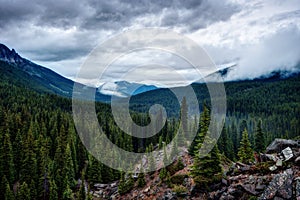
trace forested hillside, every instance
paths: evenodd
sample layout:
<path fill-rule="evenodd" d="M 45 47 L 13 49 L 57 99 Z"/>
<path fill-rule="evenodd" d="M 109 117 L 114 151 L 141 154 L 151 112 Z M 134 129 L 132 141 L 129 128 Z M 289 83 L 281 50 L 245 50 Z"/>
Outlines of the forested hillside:
<path fill-rule="evenodd" d="M 125 194 L 137 185 L 143 186 L 145 182 L 144 176 L 140 175 L 137 182 L 129 176 L 108 167 L 99 162 L 87 152 L 76 133 L 71 113 L 71 99 L 61 97 L 51 94 L 40 94 L 18 84 L 18 80 L 14 81 L 8 76 L 4 76 L 0 83 L 0 148 L 0 175 L 1 179 L 0 192 L 0 199 L 81 199 L 92 198 L 86 191 L 94 189 L 94 183 L 108 183 L 120 179 L 118 193 Z M 233 161 L 252 162 L 251 151 L 262 152 L 269 143 L 276 137 L 287 138 L 297 138 L 300 134 L 300 101 L 299 88 L 300 78 L 298 74 L 284 80 L 280 78 L 271 79 L 225 83 L 228 107 L 226 122 L 220 139 L 206 160 L 197 159 L 197 151 L 201 145 L 209 124 L 209 101 L 205 92 L 205 85 L 197 84 L 192 85 L 200 98 L 202 114 L 200 121 L 196 117 L 191 123 L 185 124 L 187 130 L 195 129 L 195 123 L 200 123 L 198 134 L 189 151 L 194 158 L 194 169 L 189 176 L 194 178 L 196 183 L 208 185 L 221 178 L 220 158 L 221 154 Z M 131 105 L 134 110 L 131 114 L 135 122 L 140 125 L 145 125 L 149 123 L 149 115 L 140 112 L 153 103 L 161 102 L 173 113 L 160 133 L 148 139 L 140 139 L 132 137 L 122 132 L 114 123 L 109 104 L 96 103 L 96 107 L 98 120 L 110 140 L 120 147 L 128 151 L 141 152 L 150 151 L 154 148 L 160 148 L 164 152 L 165 144 L 172 140 L 179 127 L 178 114 L 188 119 L 187 110 L 191 109 L 184 100 L 178 102 L 169 98 L 169 94 L 161 89 L 132 97 Z M 162 169 L 159 174 L 162 180 L 168 181 L 171 175 L 170 170 L 174 172 L 174 167 Z M 162 123 L 162 112 L 157 119 L 156 123 Z M 176 166 L 175 170 L 181 169 L 179 159 Z M 179 139 L 177 145 L 185 141 L 184 137 Z M 173 151 L 178 151 L 177 146 Z M 206 106 L 202 106 L 204 101 Z M 206 168 L 210 170 L 200 170 Z M 216 178 L 210 180 L 212 176 Z"/>
<path fill-rule="evenodd" d="M 254 144 L 254 134 L 260 120 L 261 126 L 264 133 L 264 145 L 268 144 L 275 138 L 294 138 L 300 136 L 300 96 L 298 91 L 300 91 L 300 74 L 296 73 L 289 77 L 282 78 L 279 73 L 274 73 L 271 77 L 252 80 L 229 82 L 224 83 L 226 92 L 227 104 L 227 115 L 225 125 L 225 131 L 232 142 L 233 142 L 235 154 L 236 153 L 244 128 L 247 128 L 251 142 Z M 168 89 L 160 89 L 133 96 L 131 99 L 131 108 L 136 111 L 147 111 L 150 105 L 157 103 L 164 105 L 169 116 L 178 117 L 180 113 L 180 104 L 173 93 Z M 193 84 L 192 86 L 197 95 L 201 111 L 202 110 L 204 101 L 208 106 L 210 103 L 209 93 L 205 84 Z M 190 114 L 194 108 L 189 107 Z M 178 88 L 182 90 L 183 88 Z"/>
<path fill-rule="evenodd" d="M 98 183 L 107 183 L 120 178 L 120 172 L 109 168 L 99 162 L 87 152 L 76 133 L 71 113 L 71 99 L 63 98 L 55 95 L 47 94 L 40 94 L 23 87 L 16 86 L 15 83 L 10 83 L 7 79 L 3 79 L 0 83 L 0 114 L 1 118 L 0 131 L 0 157 L 0 168 L 1 186 L 0 199 L 10 196 L 20 200 L 29 199 L 71 199 L 74 197 L 81 199 L 85 199 L 84 185 L 80 185 L 78 179 L 87 180 L 89 184 Z M 166 137 L 172 138 L 173 130 L 177 126 L 175 121 L 169 122 L 173 125 L 166 126 L 161 133 L 151 139 L 145 140 L 133 138 L 124 133 L 114 124 L 109 105 L 101 103 L 96 103 L 96 109 L 102 111 L 98 113 L 99 123 L 104 127 L 104 131 L 113 143 L 126 150 L 138 152 L 145 151 L 147 146 L 152 146 L 149 144 L 157 144 L 159 139 L 166 140 Z M 147 123 L 148 117 L 141 114 L 133 113 L 132 116 L 139 124 Z"/>

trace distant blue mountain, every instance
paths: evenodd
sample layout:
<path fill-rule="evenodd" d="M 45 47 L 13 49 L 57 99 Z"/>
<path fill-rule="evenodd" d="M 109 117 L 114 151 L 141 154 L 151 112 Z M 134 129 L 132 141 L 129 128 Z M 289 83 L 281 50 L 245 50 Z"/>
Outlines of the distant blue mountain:
<path fill-rule="evenodd" d="M 152 85 L 148 85 L 137 83 L 133 83 L 125 81 L 117 81 L 113 83 L 105 83 L 98 88 L 98 91 L 104 94 L 113 94 L 117 96 L 124 97 L 135 95 L 149 91 L 155 90 L 158 89 L 156 86 Z"/>

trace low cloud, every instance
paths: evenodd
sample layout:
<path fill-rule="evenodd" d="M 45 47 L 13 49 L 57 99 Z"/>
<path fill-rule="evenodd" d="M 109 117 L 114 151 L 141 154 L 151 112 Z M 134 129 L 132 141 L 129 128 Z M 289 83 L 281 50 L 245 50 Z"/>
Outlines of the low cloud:
<path fill-rule="evenodd" d="M 277 70 L 297 70 L 293 67 L 299 62 L 299 51 L 300 5 L 298 0 L 283 1 L 279 0 L 228 0 L 224 1 L 212 0 L 191 0 L 185 1 L 157 0 L 145 0 L 134 2 L 127 0 L 96 1 L 98 0 L 79 1 L 63 0 L 59 2 L 52 0 L 47 1 L 29 0 L 12 1 L 0 0 L 0 42 L 5 44 L 10 48 L 14 48 L 21 55 L 33 61 L 50 68 L 67 77 L 74 78 L 84 60 L 95 47 L 106 39 L 127 29 L 149 27 L 159 27 L 171 29 L 184 34 L 204 47 L 218 66 L 228 63 L 236 63 L 237 67 L 229 73 L 227 80 L 253 78 Z M 112 72 L 107 74 L 106 81 L 115 82 L 126 70 L 129 64 L 142 64 L 150 61 L 155 54 L 145 54 L 144 58 L 138 57 L 132 57 L 133 61 L 119 62 L 117 66 Z M 173 66 L 192 81 L 198 78 L 193 76 L 193 72 L 189 72 L 184 64 L 172 57 L 162 57 L 160 63 Z M 81 80 L 81 82 L 95 84 L 97 80 Z"/>
<path fill-rule="evenodd" d="M 299 43 L 300 39 L 300 30 L 296 27 L 292 27 L 286 30 L 282 30 L 267 38 L 260 43 L 247 47 L 241 54 L 241 59 L 238 63 L 238 67 L 235 68 L 229 73 L 228 80 L 245 79 L 250 79 L 262 76 L 270 73 L 276 71 L 285 71 L 292 72 L 300 70 L 297 66 L 300 62 L 300 47 Z"/>

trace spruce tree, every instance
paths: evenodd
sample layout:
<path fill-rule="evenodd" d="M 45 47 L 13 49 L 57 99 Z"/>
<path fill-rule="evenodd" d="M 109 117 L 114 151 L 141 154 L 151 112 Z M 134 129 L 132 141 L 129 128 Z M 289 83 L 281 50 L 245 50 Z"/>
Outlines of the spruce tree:
<path fill-rule="evenodd" d="M 181 130 L 177 133 L 180 134 L 176 137 L 182 138 L 178 141 L 178 146 L 184 146 L 185 140 L 185 138 L 189 138 L 188 135 L 188 108 L 186 100 L 186 97 L 183 97 L 181 104 L 180 116 L 181 124 Z"/>
<path fill-rule="evenodd" d="M 75 179 L 75 173 L 74 169 L 72 156 L 71 151 L 69 144 L 67 144 L 65 152 L 65 161 L 63 169 L 63 174 L 65 178 L 64 179 L 64 185 L 70 185 L 68 186 L 73 187 L 75 183 L 74 177 Z"/>
<path fill-rule="evenodd" d="M 30 195 L 32 200 L 38 199 L 37 195 L 36 184 L 34 181 L 35 180 L 31 180 L 29 187 L 30 191 Z"/>
<path fill-rule="evenodd" d="M 70 200 L 74 199 L 72 190 L 70 188 L 68 184 L 65 188 L 64 192 L 63 193 L 62 199 L 65 200 Z"/>
<path fill-rule="evenodd" d="M 241 141 L 243 136 L 243 132 L 246 128 L 246 131 L 248 129 L 247 122 L 244 118 L 240 124 L 239 128 L 238 141 L 238 145 Z"/>
<path fill-rule="evenodd" d="M 149 149 L 148 147 L 148 153 L 150 153 L 149 161 L 149 165 L 148 169 L 151 170 L 155 170 L 156 168 L 156 163 L 153 153 L 153 146 L 151 142 Z"/>
<path fill-rule="evenodd" d="M 20 200 L 30 200 L 32 199 L 30 193 L 31 195 L 30 190 L 27 184 L 25 183 L 27 182 L 23 182 L 23 183 L 20 187 L 17 194 L 17 199 Z"/>
<path fill-rule="evenodd" d="M 90 156 L 89 163 L 87 170 L 87 175 L 89 182 L 89 183 L 93 185 L 93 184 L 102 182 L 101 171 L 101 163 L 92 156 Z"/>
<path fill-rule="evenodd" d="M 218 146 L 221 153 L 222 153 L 228 158 L 232 160 L 234 159 L 234 153 L 233 144 L 231 140 L 229 139 L 228 135 L 227 128 L 224 126 L 222 130 L 221 135 L 218 141 Z"/>
<path fill-rule="evenodd" d="M 20 179 L 19 178 L 19 174 L 21 170 L 22 166 L 23 154 L 23 147 L 22 142 L 23 144 L 22 134 L 20 129 L 18 129 L 17 134 L 15 140 L 14 142 L 13 140 L 13 151 L 14 163 L 16 174 L 16 180 Z"/>
<path fill-rule="evenodd" d="M 4 174 L 5 175 L 11 185 L 14 183 L 16 175 L 13 157 L 13 152 L 9 134 L 8 132 L 4 135 L 4 139 L 3 144 L 0 148 L 1 148 L 0 155 L 0 169 L 3 177 Z M 5 185 L 4 187 L 6 187 Z"/>
<path fill-rule="evenodd" d="M 15 198 L 13 192 L 10 188 L 9 184 L 8 183 L 6 186 L 5 196 L 4 194 L 4 200 L 14 200 Z"/>
<path fill-rule="evenodd" d="M 49 200 L 58 200 L 58 189 L 56 184 L 54 180 L 51 180 L 50 183 L 50 189 Z"/>
<path fill-rule="evenodd" d="M 146 185 L 145 177 L 144 172 L 143 166 L 141 163 L 141 168 L 138 176 L 137 185 L 139 187 L 144 187 L 142 186 Z"/>
<path fill-rule="evenodd" d="M 197 187 L 203 187 L 207 189 L 210 184 L 216 182 L 220 181 L 222 176 L 222 170 L 219 152 L 217 146 L 214 146 L 212 150 L 204 157 L 201 156 L 199 151 L 195 153 L 194 162 L 191 173 L 193 178 L 196 183 Z M 202 144 L 198 144 L 198 149 L 202 147 Z"/>
<path fill-rule="evenodd" d="M 248 137 L 248 133 L 246 129 L 245 128 L 242 135 L 242 139 L 240 143 L 240 147 L 238 153 L 239 160 L 244 163 L 250 163 L 253 159 L 253 150 L 252 150 L 250 142 Z"/>
<path fill-rule="evenodd" d="M 164 153 L 163 159 L 163 163 L 165 167 L 167 165 L 169 160 L 168 161 L 168 157 L 166 149 L 166 143 L 164 143 L 163 146 L 163 155 Z"/>
<path fill-rule="evenodd" d="M 205 105 L 200 120 L 200 131 L 196 140 L 194 154 L 194 161 L 191 173 L 197 187 L 204 187 L 208 189 L 209 184 L 214 183 L 212 182 L 220 181 L 222 174 L 222 170 L 219 152 L 217 145 L 214 145 L 210 152 L 206 156 L 199 154 L 201 153 L 200 149 L 205 149 L 210 147 L 215 142 L 214 139 L 208 137 L 208 131 L 210 120 L 209 112 Z M 207 143 L 203 143 L 204 139 L 205 137 Z"/>
<path fill-rule="evenodd" d="M 259 152 L 263 152 L 265 149 L 265 139 L 264 134 L 262 130 L 262 126 L 261 121 L 260 119 L 259 121 L 256 128 L 255 137 L 255 151 Z"/>
<path fill-rule="evenodd" d="M 134 181 L 131 173 L 129 173 L 127 178 L 126 180 L 125 173 L 123 172 L 121 172 L 121 176 L 120 181 L 118 186 L 118 190 L 119 194 L 124 194 L 128 192 L 132 189 L 134 185 Z"/>
<path fill-rule="evenodd" d="M 178 154 L 179 150 L 178 149 L 178 144 L 177 146 L 178 143 L 176 139 L 174 139 L 174 140 L 171 151 L 170 158 L 171 160 L 175 159 Z"/>
<path fill-rule="evenodd" d="M 21 174 L 21 178 L 20 176 L 21 181 L 28 183 L 30 183 L 32 179 L 35 181 L 37 181 L 38 177 L 37 170 L 37 163 L 35 149 L 36 151 L 36 142 L 34 139 L 33 133 L 32 130 L 33 129 L 31 125 L 29 131 L 28 129 L 28 134 L 26 139 L 24 142 L 24 150 L 23 148 L 24 154 L 24 159 L 22 165 Z"/>
<path fill-rule="evenodd" d="M 80 200 L 86 200 L 87 195 L 86 197 L 85 184 L 85 175 L 84 171 L 82 171 L 81 180 L 81 184 L 79 190 L 77 194 L 77 198 Z"/>
<path fill-rule="evenodd" d="M 3 176 L 2 177 L 0 187 L 0 199 L 4 199 L 5 195 L 5 193 L 7 185 L 9 185 L 9 183 L 5 175 Z"/>
<path fill-rule="evenodd" d="M 204 137 L 206 136 L 210 122 L 210 113 L 206 105 L 203 105 L 203 112 L 201 113 L 200 120 L 200 130 L 198 134 L 196 135 L 189 148 L 189 154 L 193 156 L 195 155 L 195 152 L 199 151 L 198 145 L 204 141 Z"/>
<path fill-rule="evenodd" d="M 167 171 L 165 167 L 164 167 L 160 170 L 159 177 L 162 181 L 166 178 L 167 174 Z"/>
<path fill-rule="evenodd" d="M 123 172 L 121 172 L 121 175 L 118 187 L 118 190 L 119 194 L 124 194 L 126 190 L 126 186 L 125 173 Z"/>
<path fill-rule="evenodd" d="M 236 155 L 238 151 L 238 138 L 237 127 L 235 123 L 233 121 L 232 123 L 229 130 L 230 130 L 229 132 L 230 138 L 233 143 L 233 147 L 234 155 Z"/>
<path fill-rule="evenodd" d="M 159 144 L 158 148 L 161 149 L 163 146 L 163 139 L 161 135 L 159 138 Z"/>

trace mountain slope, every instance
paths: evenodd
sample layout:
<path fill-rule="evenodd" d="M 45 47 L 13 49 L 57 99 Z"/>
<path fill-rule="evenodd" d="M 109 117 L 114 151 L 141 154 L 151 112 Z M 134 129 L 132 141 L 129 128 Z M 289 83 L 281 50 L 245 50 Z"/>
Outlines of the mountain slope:
<path fill-rule="evenodd" d="M 102 94 L 113 95 L 117 95 L 121 97 L 126 97 L 139 94 L 145 92 L 154 90 L 158 89 L 156 86 L 152 85 L 147 85 L 143 84 L 135 83 L 124 81 L 117 81 L 113 83 L 108 82 L 98 87 L 98 92 L 99 90 Z"/>
<path fill-rule="evenodd" d="M 253 80 L 236 81 L 224 83 L 226 94 L 228 110 L 230 112 L 238 111 L 243 113 L 264 112 L 270 112 L 272 108 L 281 106 L 285 104 L 291 104 L 295 103 L 297 106 L 300 101 L 300 97 L 298 92 L 300 89 L 300 73 L 295 73 L 287 77 L 282 77 L 277 74 L 279 73 L 273 73 L 273 75 L 267 78 L 260 78 Z M 169 116 L 179 117 L 179 111 L 179 104 L 174 94 L 168 89 L 158 89 L 133 96 L 130 101 L 132 109 L 143 112 L 147 111 L 151 105 L 157 104 L 161 104 L 166 107 L 167 113 L 169 110 Z M 210 103 L 210 96 L 206 84 L 197 83 L 193 83 L 192 86 L 197 96 L 200 106 L 200 110 L 203 102 Z M 185 87 L 180 87 L 172 89 L 185 91 Z M 191 107 L 190 110 L 194 110 Z"/>
<path fill-rule="evenodd" d="M 4 45 L 0 43 L 0 71 L 2 79 L 4 78 L 10 82 L 13 82 L 27 87 L 38 92 L 43 92 L 51 93 L 66 97 L 72 97 L 72 92 L 74 83 L 73 81 L 62 76 L 49 69 L 36 64 L 28 60 L 23 58 L 16 53 L 14 49 L 11 50 Z M 104 102 L 110 101 L 110 96 L 96 92 L 96 100 Z M 95 88 L 89 87 L 83 85 L 81 86 L 87 90 L 95 90 Z"/>

